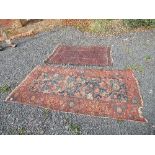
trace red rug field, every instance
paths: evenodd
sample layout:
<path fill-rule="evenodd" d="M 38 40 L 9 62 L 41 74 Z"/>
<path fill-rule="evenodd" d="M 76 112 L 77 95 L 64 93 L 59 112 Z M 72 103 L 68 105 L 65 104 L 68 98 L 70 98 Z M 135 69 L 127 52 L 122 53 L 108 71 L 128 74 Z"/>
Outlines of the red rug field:
<path fill-rule="evenodd" d="M 120 120 L 129 120 L 145 122 L 146 120 L 141 115 L 140 109 L 143 104 L 141 96 L 139 91 L 137 82 L 131 70 L 120 71 L 118 70 L 109 71 L 86 69 L 72 69 L 60 67 L 41 66 L 37 66 L 26 78 L 7 98 L 6 101 L 11 102 L 17 102 L 19 103 L 40 106 L 54 110 L 75 113 L 84 114 L 94 116 L 98 116 L 114 118 Z"/>
<path fill-rule="evenodd" d="M 75 46 L 70 46 L 60 45 L 54 50 L 53 54 L 50 55 L 45 62 L 47 64 L 65 64 L 82 65 L 90 65 L 107 66 L 112 65 L 111 52 L 111 51 L 110 47 L 92 46 L 87 47 Z"/>

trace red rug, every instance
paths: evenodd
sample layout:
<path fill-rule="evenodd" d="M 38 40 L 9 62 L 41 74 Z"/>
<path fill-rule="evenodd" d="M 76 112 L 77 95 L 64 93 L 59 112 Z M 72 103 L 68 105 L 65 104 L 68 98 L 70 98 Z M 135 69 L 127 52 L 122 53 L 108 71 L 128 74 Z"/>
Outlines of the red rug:
<path fill-rule="evenodd" d="M 55 49 L 53 54 L 49 56 L 45 62 L 47 64 L 65 64 L 82 65 L 98 65 L 105 66 L 112 65 L 112 60 L 110 55 L 111 49 L 108 47 L 91 46 L 87 47 L 73 46 L 68 46 L 60 45 Z"/>
<path fill-rule="evenodd" d="M 141 115 L 140 109 L 143 104 L 142 99 L 140 95 L 137 82 L 131 70 L 119 71 L 117 70 L 109 71 L 86 69 L 72 69 L 60 67 L 41 66 L 37 66 L 26 78 L 8 97 L 5 101 L 16 102 L 26 104 L 42 106 L 48 108 L 61 111 L 68 112 L 98 116 L 109 117 L 121 120 L 129 120 L 145 122 L 146 120 Z"/>

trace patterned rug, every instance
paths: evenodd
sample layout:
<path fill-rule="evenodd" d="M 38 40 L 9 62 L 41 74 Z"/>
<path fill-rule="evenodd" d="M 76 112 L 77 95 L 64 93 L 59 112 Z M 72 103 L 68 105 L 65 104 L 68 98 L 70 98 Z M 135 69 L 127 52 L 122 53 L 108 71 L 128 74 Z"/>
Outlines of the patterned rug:
<path fill-rule="evenodd" d="M 89 115 L 96 116 L 111 117 L 120 120 L 129 120 L 145 122 L 146 120 L 141 115 L 140 108 L 142 108 L 143 103 L 139 91 L 137 82 L 131 70 L 119 71 L 117 70 L 107 71 L 91 69 L 79 69 L 59 67 L 41 66 L 37 66 L 26 78 L 7 98 L 6 101 L 11 102 L 16 102 L 33 105 L 41 106 L 55 110 Z"/>
<path fill-rule="evenodd" d="M 91 46 L 87 47 L 73 46 L 68 46 L 60 45 L 54 50 L 53 54 L 49 56 L 45 62 L 47 64 L 65 64 L 82 65 L 92 65 L 105 66 L 112 65 L 112 60 L 110 55 L 111 49 L 108 47 Z"/>

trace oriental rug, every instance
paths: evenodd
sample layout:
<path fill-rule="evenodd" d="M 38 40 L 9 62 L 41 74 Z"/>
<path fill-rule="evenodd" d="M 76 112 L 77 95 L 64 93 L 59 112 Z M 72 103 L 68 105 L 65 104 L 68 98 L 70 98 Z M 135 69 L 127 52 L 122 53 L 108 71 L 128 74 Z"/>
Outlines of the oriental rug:
<path fill-rule="evenodd" d="M 81 46 L 71 46 L 59 45 L 49 57 L 44 62 L 47 64 L 65 64 L 82 65 L 92 65 L 103 66 L 107 66 L 112 65 L 111 53 L 111 49 L 110 47 L 94 46 L 83 47 Z"/>
<path fill-rule="evenodd" d="M 11 102 L 16 102 L 33 105 L 40 106 L 54 110 L 88 115 L 95 116 L 109 117 L 120 120 L 129 120 L 145 122 L 145 118 L 141 116 L 141 109 L 143 105 L 142 98 L 140 94 L 137 81 L 133 74 L 132 70 L 110 70 L 112 71 L 89 69 L 80 69 L 60 67 L 46 66 L 37 66 L 26 78 L 7 98 L 6 101 Z"/>

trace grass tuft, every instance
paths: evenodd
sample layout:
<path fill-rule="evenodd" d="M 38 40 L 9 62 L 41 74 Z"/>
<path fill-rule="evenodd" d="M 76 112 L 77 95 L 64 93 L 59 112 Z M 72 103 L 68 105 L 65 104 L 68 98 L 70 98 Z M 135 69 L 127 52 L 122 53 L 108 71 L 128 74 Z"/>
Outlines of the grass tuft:
<path fill-rule="evenodd" d="M 47 108 L 46 107 L 43 111 L 43 115 L 45 116 L 46 119 L 49 115 L 50 113 L 50 110 Z"/>
<path fill-rule="evenodd" d="M 146 55 L 144 58 L 145 61 L 148 62 L 151 60 L 151 56 L 150 55 Z"/>
<path fill-rule="evenodd" d="M 70 130 L 73 134 L 78 135 L 80 134 L 80 130 L 81 130 L 80 126 L 76 124 L 70 124 L 69 127 L 69 132 Z"/>
<path fill-rule="evenodd" d="M 133 65 L 129 65 L 124 68 L 129 69 L 131 69 L 138 72 L 143 73 L 144 71 L 144 67 L 138 64 L 131 64 Z"/>
<path fill-rule="evenodd" d="M 10 91 L 11 90 L 10 86 L 8 86 L 7 84 L 0 87 L 0 93 L 5 93 Z"/>
<path fill-rule="evenodd" d="M 144 27 L 148 28 L 151 27 L 155 27 L 155 19 L 124 19 L 123 21 L 124 25 L 125 25 L 130 28 L 135 28 Z"/>
<path fill-rule="evenodd" d="M 19 129 L 18 130 L 19 135 L 25 135 L 26 133 L 26 128 L 23 127 Z"/>

